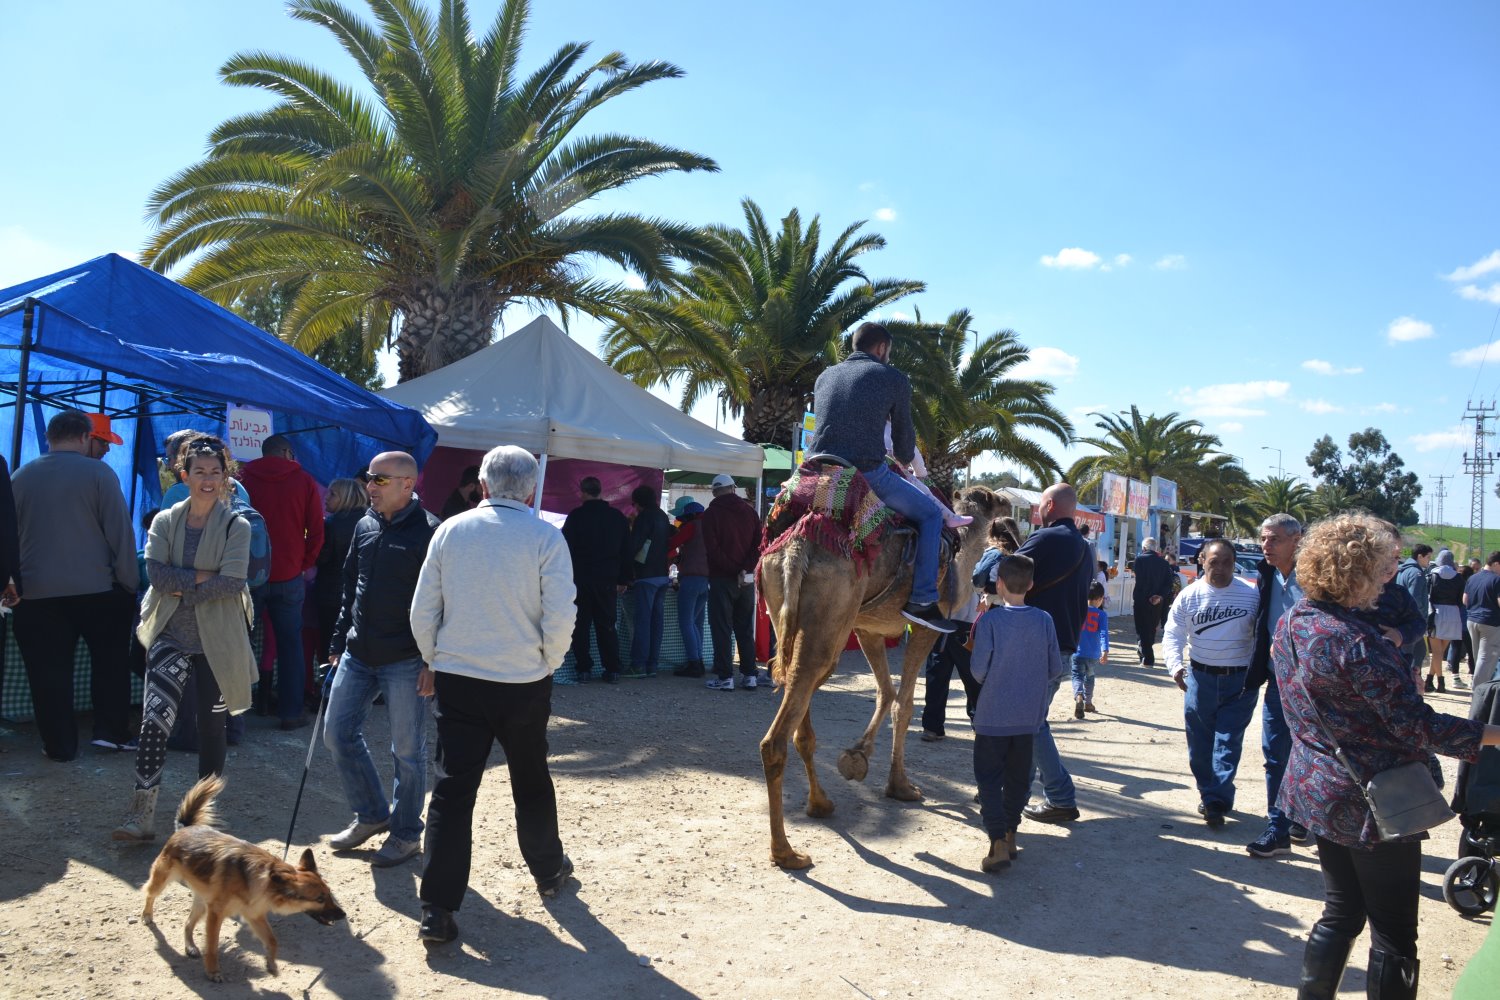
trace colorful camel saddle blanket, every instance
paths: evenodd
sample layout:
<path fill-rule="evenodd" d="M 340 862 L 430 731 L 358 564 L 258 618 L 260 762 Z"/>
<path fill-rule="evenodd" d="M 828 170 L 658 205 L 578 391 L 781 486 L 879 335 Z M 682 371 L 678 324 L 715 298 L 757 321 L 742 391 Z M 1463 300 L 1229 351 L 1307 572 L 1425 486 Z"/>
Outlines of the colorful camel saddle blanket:
<path fill-rule="evenodd" d="M 864 573 L 878 557 L 882 543 L 893 528 L 907 522 L 880 500 L 857 469 L 832 463 L 812 461 L 804 463 L 794 471 L 773 503 L 763 530 L 762 555 L 774 552 L 794 538 L 805 538 L 829 552 L 854 561 L 858 572 Z"/>

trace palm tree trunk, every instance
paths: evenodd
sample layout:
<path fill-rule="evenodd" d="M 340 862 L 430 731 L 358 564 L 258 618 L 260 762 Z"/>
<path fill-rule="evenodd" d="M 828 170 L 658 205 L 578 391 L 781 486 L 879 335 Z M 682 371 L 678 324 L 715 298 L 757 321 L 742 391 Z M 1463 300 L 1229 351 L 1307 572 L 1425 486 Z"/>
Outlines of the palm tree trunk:
<path fill-rule="evenodd" d="M 396 297 L 396 304 L 401 316 L 400 329 L 396 339 L 399 381 L 404 382 L 428 373 L 474 353 L 491 343 L 494 325 L 504 302 L 495 300 L 492 288 L 471 283 L 452 290 L 430 285 L 412 288 Z"/>
<path fill-rule="evenodd" d="M 964 454 L 950 452 L 930 457 L 924 456 L 926 467 L 933 487 L 951 496 L 956 486 L 958 470 L 966 465 L 969 460 Z"/>
<path fill-rule="evenodd" d="M 793 429 L 800 430 L 802 418 L 809 405 L 808 393 L 791 386 L 772 386 L 754 392 L 742 417 L 743 440 L 760 444 L 772 444 L 794 450 L 797 445 Z"/>

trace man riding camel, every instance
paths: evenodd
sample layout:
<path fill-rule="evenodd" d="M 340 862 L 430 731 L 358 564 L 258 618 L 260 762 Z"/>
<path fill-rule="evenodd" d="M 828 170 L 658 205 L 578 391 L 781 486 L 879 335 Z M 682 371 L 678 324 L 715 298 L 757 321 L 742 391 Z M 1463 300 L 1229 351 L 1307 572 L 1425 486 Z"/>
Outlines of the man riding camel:
<path fill-rule="evenodd" d="M 917 539 L 911 595 L 901 614 L 913 622 L 942 633 L 954 631 L 937 607 L 938 558 L 945 511 L 932 496 L 886 465 L 885 425 L 889 420 L 893 455 L 904 467 L 910 466 L 916 456 L 915 433 L 910 411 L 912 389 L 908 377 L 888 363 L 892 342 L 891 333 L 881 324 L 864 322 L 852 337 L 853 352 L 843 361 L 824 370 L 814 385 L 814 406 L 817 427 L 808 453 L 834 455 L 854 465 L 880 500 L 916 527 Z"/>

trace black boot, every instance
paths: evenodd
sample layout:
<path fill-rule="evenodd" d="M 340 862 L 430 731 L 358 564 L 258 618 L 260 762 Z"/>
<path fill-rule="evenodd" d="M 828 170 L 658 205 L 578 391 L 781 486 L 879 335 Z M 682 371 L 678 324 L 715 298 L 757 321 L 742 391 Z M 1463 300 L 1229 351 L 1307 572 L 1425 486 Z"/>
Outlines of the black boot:
<path fill-rule="evenodd" d="M 1314 924 L 1305 947 L 1298 995 L 1298 1000 L 1332 1000 L 1336 997 L 1354 939 L 1337 932 L 1320 922 Z"/>
<path fill-rule="evenodd" d="M 1372 949 L 1369 954 L 1369 962 L 1367 976 L 1367 1000 L 1416 1000 L 1420 961 Z"/>

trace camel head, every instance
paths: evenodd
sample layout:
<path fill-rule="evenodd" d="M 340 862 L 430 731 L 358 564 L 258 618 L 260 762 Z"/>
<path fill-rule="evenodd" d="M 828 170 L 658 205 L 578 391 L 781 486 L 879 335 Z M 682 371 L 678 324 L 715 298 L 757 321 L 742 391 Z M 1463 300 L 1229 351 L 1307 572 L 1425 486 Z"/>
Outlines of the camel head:
<path fill-rule="evenodd" d="M 973 571 L 988 544 L 987 535 L 990 523 L 996 518 L 1013 515 L 1011 503 L 985 486 L 969 486 L 954 494 L 953 507 L 956 513 L 974 518 L 973 523 L 959 530 L 961 541 L 959 551 L 956 555 L 956 579 L 955 606 L 961 606 L 969 600 L 973 590 L 971 579 Z"/>

